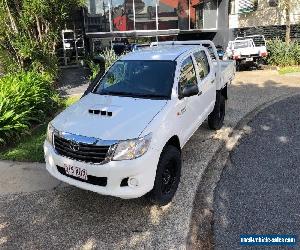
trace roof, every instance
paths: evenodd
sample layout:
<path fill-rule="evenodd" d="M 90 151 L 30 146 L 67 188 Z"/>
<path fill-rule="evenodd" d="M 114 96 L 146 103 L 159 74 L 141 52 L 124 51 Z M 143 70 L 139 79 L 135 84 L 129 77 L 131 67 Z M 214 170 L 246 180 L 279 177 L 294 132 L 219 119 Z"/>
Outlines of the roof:
<path fill-rule="evenodd" d="M 147 48 L 137 51 L 129 53 L 122 57 L 122 60 L 172 60 L 172 61 L 182 54 L 198 46 L 191 45 L 187 46 L 177 45 L 171 45 L 165 46 L 167 45 L 163 46 L 160 46 Z"/>

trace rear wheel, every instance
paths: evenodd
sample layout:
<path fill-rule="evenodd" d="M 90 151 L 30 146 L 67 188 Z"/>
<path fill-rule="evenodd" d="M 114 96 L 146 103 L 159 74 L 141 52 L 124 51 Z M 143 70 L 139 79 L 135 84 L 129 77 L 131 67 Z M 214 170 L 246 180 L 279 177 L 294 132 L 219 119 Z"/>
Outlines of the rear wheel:
<path fill-rule="evenodd" d="M 156 176 L 153 188 L 148 195 L 149 198 L 152 203 L 162 206 L 167 204 L 171 201 L 175 194 L 178 187 L 180 181 L 181 169 L 181 154 L 179 149 L 172 145 L 166 145 L 162 153 L 157 167 Z"/>
<path fill-rule="evenodd" d="M 222 92 L 217 92 L 216 100 L 214 108 L 210 115 L 208 117 L 208 124 L 210 128 L 210 129 L 217 130 L 221 129 L 221 128 L 223 125 L 225 114 L 225 97 L 220 93 Z"/>
<path fill-rule="evenodd" d="M 241 71 L 241 62 L 240 61 L 236 61 L 236 71 Z"/>

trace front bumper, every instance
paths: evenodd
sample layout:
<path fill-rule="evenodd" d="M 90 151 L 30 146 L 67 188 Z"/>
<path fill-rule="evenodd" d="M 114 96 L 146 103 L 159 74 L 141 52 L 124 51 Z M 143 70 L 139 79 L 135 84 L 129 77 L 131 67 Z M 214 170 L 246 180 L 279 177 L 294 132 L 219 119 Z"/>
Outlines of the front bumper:
<path fill-rule="evenodd" d="M 154 149 L 150 148 L 148 150 L 143 156 L 133 160 L 113 161 L 103 164 L 92 164 L 78 161 L 64 157 L 65 156 L 58 155 L 52 145 L 47 141 L 44 142 L 44 147 L 46 166 L 49 173 L 56 178 L 71 185 L 73 185 L 83 189 L 99 193 L 105 195 L 109 195 L 127 199 L 141 197 L 153 188 L 159 156 L 160 156 L 160 152 Z M 107 182 L 106 186 L 101 186 L 80 181 L 62 174 L 58 170 L 57 166 L 62 167 L 66 164 L 81 168 L 87 170 L 88 175 L 96 177 L 107 177 Z M 134 186 L 130 185 L 126 186 L 121 186 L 121 181 L 126 178 L 135 178 L 138 184 Z"/>

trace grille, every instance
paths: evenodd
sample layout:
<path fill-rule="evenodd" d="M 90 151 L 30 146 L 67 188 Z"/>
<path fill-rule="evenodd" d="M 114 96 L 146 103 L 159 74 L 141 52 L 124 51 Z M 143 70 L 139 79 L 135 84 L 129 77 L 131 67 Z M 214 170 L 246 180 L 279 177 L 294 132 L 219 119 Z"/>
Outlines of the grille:
<path fill-rule="evenodd" d="M 72 159 L 86 162 L 91 163 L 100 163 L 104 161 L 105 159 L 110 146 L 103 146 L 81 143 L 79 143 L 74 146 L 74 142 L 54 135 L 54 145 L 56 150 L 59 155 L 65 156 Z"/>
<path fill-rule="evenodd" d="M 87 176 L 87 180 L 83 180 L 83 179 L 66 174 L 66 172 L 64 168 L 59 166 L 57 166 L 57 170 L 60 171 L 58 172 L 73 179 L 77 180 L 91 184 L 101 186 L 106 186 L 107 184 L 107 178 L 105 177 L 97 177 L 89 175 Z"/>

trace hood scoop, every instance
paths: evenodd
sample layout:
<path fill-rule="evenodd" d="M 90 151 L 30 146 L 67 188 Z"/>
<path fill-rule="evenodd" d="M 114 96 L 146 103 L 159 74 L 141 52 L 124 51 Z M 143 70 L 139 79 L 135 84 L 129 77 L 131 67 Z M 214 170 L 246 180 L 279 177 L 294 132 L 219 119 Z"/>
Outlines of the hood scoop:
<path fill-rule="evenodd" d="M 89 113 L 92 114 L 104 116 L 110 117 L 112 116 L 112 112 L 110 111 L 103 110 L 97 109 L 89 109 Z"/>

